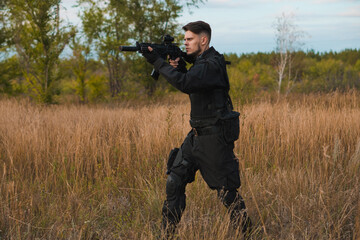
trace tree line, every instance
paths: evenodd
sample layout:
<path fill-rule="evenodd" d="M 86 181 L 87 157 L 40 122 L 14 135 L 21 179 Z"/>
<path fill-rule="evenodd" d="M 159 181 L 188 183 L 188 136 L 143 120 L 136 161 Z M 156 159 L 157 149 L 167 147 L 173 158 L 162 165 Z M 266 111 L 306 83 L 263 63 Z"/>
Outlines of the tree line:
<path fill-rule="evenodd" d="M 312 50 L 306 51 L 296 51 L 291 54 L 291 60 L 285 67 L 282 83 L 279 90 L 278 81 L 278 64 L 279 54 L 275 51 L 268 53 L 254 53 L 238 55 L 232 54 L 225 55 L 232 63 L 228 69 L 229 76 L 232 86 L 231 94 L 245 100 L 251 99 L 260 93 L 267 92 L 279 92 L 285 95 L 291 93 L 326 93 L 336 91 L 346 91 L 352 89 L 360 90 L 360 49 L 346 49 L 340 52 L 316 52 Z"/>
<path fill-rule="evenodd" d="M 62 0 L 0 0 L 0 14 L 1 80 L 1 92 L 12 93 L 22 92 L 43 103 L 53 103 L 55 97 L 61 93 L 64 87 L 64 62 L 70 61 L 72 74 L 75 79 L 73 87 L 81 102 L 87 101 L 88 90 L 93 96 L 100 97 L 103 93 L 103 88 L 107 88 L 109 97 L 115 97 L 123 95 L 131 85 L 134 78 L 139 79 L 146 92 L 151 95 L 156 90 L 156 83 L 147 76 L 142 75 L 149 67 L 140 61 L 138 56 L 120 54 L 119 45 L 134 43 L 135 40 L 144 42 L 153 41 L 160 41 L 165 32 L 176 36 L 180 32 L 176 21 L 183 10 L 198 5 L 203 0 L 104 0 L 80 0 L 74 1 L 80 11 L 79 14 L 82 24 L 80 29 L 61 19 L 62 8 Z M 72 52 L 70 59 L 60 58 L 67 46 Z M 98 71 L 93 72 L 91 68 L 96 66 Z M 106 79 L 106 86 L 102 83 Z"/>
<path fill-rule="evenodd" d="M 152 68 L 138 53 L 120 53 L 119 45 L 133 45 L 135 41 L 146 42 L 160 42 L 165 33 L 175 36 L 177 42 L 181 43 L 182 33 L 177 21 L 182 11 L 199 6 L 204 0 L 105 0 L 75 0 L 81 21 L 81 27 L 76 27 L 61 18 L 63 9 L 62 0 L 0 0 L 0 93 L 13 96 L 24 95 L 42 103 L 53 103 L 65 98 L 70 98 L 82 103 L 143 96 L 159 96 L 175 90 L 162 79 L 155 81 L 149 76 Z M 261 92 L 276 92 L 280 94 L 287 94 L 291 92 L 305 92 L 343 90 L 360 87 L 360 50 L 350 49 L 338 53 L 334 52 L 320 53 L 312 51 L 306 52 L 293 48 L 298 32 L 284 15 L 278 19 L 277 29 L 277 49 L 270 53 L 226 54 L 226 59 L 232 62 L 228 67 L 229 75 L 232 86 L 231 94 L 236 97 L 250 99 Z"/>

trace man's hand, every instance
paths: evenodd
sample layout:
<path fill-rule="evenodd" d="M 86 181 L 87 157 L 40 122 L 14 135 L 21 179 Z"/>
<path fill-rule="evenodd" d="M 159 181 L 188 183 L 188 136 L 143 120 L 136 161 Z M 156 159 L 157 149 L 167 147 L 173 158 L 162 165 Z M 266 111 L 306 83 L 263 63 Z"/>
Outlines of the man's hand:
<path fill-rule="evenodd" d="M 148 47 L 149 52 L 146 52 L 142 53 L 142 54 L 150 64 L 154 64 L 157 59 L 160 58 L 160 55 L 149 46 Z"/>
<path fill-rule="evenodd" d="M 187 71 L 186 64 L 184 60 L 182 58 L 178 57 L 174 60 L 173 60 L 169 58 L 169 64 L 173 67 L 179 72 L 186 73 Z"/>
<path fill-rule="evenodd" d="M 175 60 L 169 59 L 169 64 L 175 68 L 177 68 L 179 65 L 180 58 L 178 56 Z"/>

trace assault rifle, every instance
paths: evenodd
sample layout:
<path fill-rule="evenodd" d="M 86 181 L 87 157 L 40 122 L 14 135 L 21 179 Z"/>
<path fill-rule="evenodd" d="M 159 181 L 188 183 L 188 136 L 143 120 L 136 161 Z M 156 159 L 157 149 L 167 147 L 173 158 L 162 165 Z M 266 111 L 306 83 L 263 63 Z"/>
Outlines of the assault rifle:
<path fill-rule="evenodd" d="M 165 35 L 162 43 L 161 44 L 151 43 L 142 43 L 136 42 L 136 46 L 121 46 L 119 47 L 120 51 L 125 51 L 136 52 L 136 51 L 140 53 L 149 52 L 148 48 L 149 46 L 155 50 L 160 56 L 162 59 L 167 60 L 168 55 L 171 59 L 175 59 L 178 57 L 186 57 L 186 53 L 182 51 L 181 50 L 177 45 L 173 43 L 174 39 L 173 37 L 169 35 Z M 157 80 L 159 76 L 159 72 L 154 69 L 152 70 L 151 76 L 156 80 Z"/>

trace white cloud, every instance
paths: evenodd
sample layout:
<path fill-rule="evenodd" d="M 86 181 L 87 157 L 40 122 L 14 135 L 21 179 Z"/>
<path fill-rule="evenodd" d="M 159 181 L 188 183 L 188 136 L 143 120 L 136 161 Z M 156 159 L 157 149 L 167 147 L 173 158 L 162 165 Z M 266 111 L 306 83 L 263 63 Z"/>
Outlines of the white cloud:
<path fill-rule="evenodd" d="M 360 17 L 360 4 L 359 6 L 350 8 L 349 9 L 345 11 L 340 13 L 339 15 L 345 17 Z"/>

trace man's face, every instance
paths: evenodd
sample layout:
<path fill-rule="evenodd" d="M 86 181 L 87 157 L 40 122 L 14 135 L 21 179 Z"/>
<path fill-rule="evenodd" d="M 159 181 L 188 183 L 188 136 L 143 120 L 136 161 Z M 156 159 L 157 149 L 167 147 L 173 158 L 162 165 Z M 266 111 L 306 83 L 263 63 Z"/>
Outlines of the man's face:
<path fill-rule="evenodd" d="M 184 40 L 184 44 L 186 48 L 187 55 L 190 55 L 195 57 L 199 56 L 202 52 L 201 46 L 200 41 L 201 43 L 201 36 L 190 31 L 186 31 L 185 33 Z"/>

